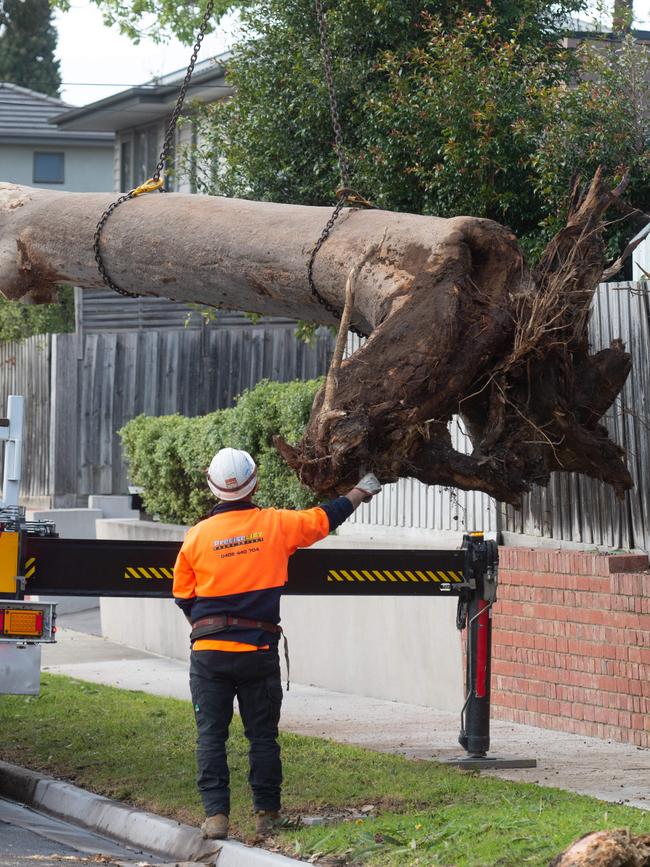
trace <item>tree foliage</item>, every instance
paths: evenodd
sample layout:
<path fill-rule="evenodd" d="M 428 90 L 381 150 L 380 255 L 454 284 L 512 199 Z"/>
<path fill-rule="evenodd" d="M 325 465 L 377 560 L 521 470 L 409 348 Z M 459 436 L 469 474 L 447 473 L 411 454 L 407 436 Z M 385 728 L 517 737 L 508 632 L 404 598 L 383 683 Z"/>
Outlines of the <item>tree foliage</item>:
<path fill-rule="evenodd" d="M 343 133 L 355 187 L 382 208 L 449 217 L 461 214 L 489 217 L 510 226 L 530 253 L 538 251 L 566 216 L 572 176 L 590 177 L 601 162 L 615 183 L 626 166 L 632 170 L 631 196 L 637 205 L 645 208 L 649 194 L 647 113 L 650 66 L 647 50 L 628 39 L 620 44 L 605 39 L 575 52 L 562 49 L 561 33 L 568 13 L 582 7 L 581 2 L 479 3 L 403 2 L 385 3 L 374 0 L 337 0 L 327 14 Z M 229 65 L 229 78 L 237 90 L 229 101 L 198 108 L 199 144 L 190 157 L 200 190 L 212 193 L 309 204 L 331 203 L 339 179 L 317 31 L 311 0 L 263 0 L 243 10 L 244 37 Z"/>
<path fill-rule="evenodd" d="M 272 439 L 276 434 L 294 443 L 299 440 L 308 419 L 315 392 L 321 384 L 320 380 L 284 383 L 262 381 L 239 397 L 235 406 L 200 417 L 188 418 L 178 415 L 155 417 L 141 415 L 129 422 L 120 432 L 131 481 L 144 489 L 143 499 L 148 510 L 165 521 L 192 524 L 208 515 L 215 501 L 206 484 L 205 471 L 216 451 L 225 446 L 246 449 L 257 462 L 260 487 L 254 501 L 259 505 L 286 508 L 305 508 L 315 503 L 314 494 L 302 485 L 274 448 Z"/>
<path fill-rule="evenodd" d="M 61 287 L 59 291 L 59 299 L 56 303 L 30 305 L 18 303 L 0 298 L 0 342 L 17 341 L 39 334 L 74 331 L 75 325 L 74 290 L 70 287 Z"/>
<path fill-rule="evenodd" d="M 57 33 L 52 21 L 52 12 L 48 0 L 0 0 L 0 79 L 58 98 L 61 81 L 58 62 L 54 57 L 57 41 Z"/>

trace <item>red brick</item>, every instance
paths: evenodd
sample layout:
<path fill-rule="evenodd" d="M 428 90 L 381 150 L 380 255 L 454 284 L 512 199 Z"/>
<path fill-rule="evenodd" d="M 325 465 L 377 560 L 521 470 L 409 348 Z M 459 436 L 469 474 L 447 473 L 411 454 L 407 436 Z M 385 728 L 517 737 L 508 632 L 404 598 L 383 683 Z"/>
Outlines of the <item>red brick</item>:
<path fill-rule="evenodd" d="M 533 553 L 533 569 L 537 572 L 547 573 L 550 571 L 549 564 L 549 550 L 537 549 Z"/>
<path fill-rule="evenodd" d="M 642 591 L 643 575 L 639 573 L 635 573 L 631 574 L 624 571 L 616 571 L 611 574 L 610 585 L 612 594 L 632 595 L 636 596 L 640 595 Z"/>
<path fill-rule="evenodd" d="M 607 556 L 608 569 L 610 574 L 625 572 L 631 573 L 648 571 L 649 565 L 648 554 L 617 554 Z"/>

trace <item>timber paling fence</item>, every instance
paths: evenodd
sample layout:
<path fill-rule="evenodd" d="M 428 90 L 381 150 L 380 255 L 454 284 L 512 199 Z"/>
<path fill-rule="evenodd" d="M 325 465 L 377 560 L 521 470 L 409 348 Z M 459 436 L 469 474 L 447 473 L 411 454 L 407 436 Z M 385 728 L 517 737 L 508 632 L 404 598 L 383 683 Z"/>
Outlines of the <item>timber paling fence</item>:
<path fill-rule="evenodd" d="M 117 430 L 138 414 L 159 415 L 178 413 L 192 417 L 232 405 L 237 395 L 264 378 L 280 381 L 315 378 L 327 370 L 333 336 L 327 331 L 320 331 L 312 348 L 294 337 L 295 323 L 254 325 L 241 323 L 200 328 L 42 335 L 17 343 L 0 343 L 0 399 L 4 408 L 9 393 L 26 395 L 26 440 L 24 444 L 22 497 L 31 505 L 82 506 L 89 494 L 126 493 L 128 481 Z"/>
<path fill-rule="evenodd" d="M 23 460 L 23 496 L 30 501 L 70 506 L 82 504 L 88 494 L 126 493 L 127 478 L 116 431 L 138 413 L 198 415 L 231 405 L 238 393 L 263 378 L 285 381 L 296 378 L 311 378 L 325 373 L 332 347 L 331 334 L 322 330 L 313 349 L 294 339 L 294 326 L 286 320 L 254 326 L 237 316 L 220 319 L 219 324 L 207 326 L 182 327 L 181 320 L 189 314 L 177 304 L 164 309 L 165 301 L 133 301 L 140 313 L 130 314 L 121 306 L 130 303 L 111 297 L 89 307 L 80 318 L 77 334 L 35 336 L 21 343 L 0 343 L 0 399 L 4 407 L 9 392 L 26 395 L 26 435 Z M 403 479 L 356 512 L 350 522 L 385 535 L 422 530 L 463 532 L 478 529 L 613 548 L 650 550 L 650 309 L 649 284 L 603 284 L 596 295 L 590 327 L 594 351 L 607 346 L 619 336 L 633 356 L 633 368 L 625 388 L 607 416 L 606 424 L 626 453 L 635 486 L 620 503 L 606 485 L 571 474 L 554 474 L 548 488 L 538 488 L 525 498 L 521 511 L 501 506 L 482 493 L 459 491 Z M 455 446 L 461 450 L 469 447 L 458 420 L 451 427 Z M 120 304 L 120 316 L 110 315 L 109 304 Z M 350 337 L 349 350 L 358 347 L 358 338 Z"/>

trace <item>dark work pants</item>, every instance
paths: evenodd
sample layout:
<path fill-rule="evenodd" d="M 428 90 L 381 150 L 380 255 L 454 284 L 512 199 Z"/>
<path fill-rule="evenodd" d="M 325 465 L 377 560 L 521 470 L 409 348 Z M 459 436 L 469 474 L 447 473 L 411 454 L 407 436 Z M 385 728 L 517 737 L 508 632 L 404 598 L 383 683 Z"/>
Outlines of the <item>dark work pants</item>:
<path fill-rule="evenodd" d="M 229 814 L 230 802 L 229 773 L 226 754 L 226 743 L 233 712 L 233 699 L 237 697 L 245 734 L 250 743 L 249 756 L 250 771 L 249 776 L 255 810 L 279 810 L 282 776 L 280 749 L 277 740 L 282 697 L 279 660 L 277 650 L 242 652 L 230 652 L 214 650 L 192 651 L 190 666 L 190 686 L 198 733 L 197 744 L 198 785 L 203 801 L 206 815 Z"/>

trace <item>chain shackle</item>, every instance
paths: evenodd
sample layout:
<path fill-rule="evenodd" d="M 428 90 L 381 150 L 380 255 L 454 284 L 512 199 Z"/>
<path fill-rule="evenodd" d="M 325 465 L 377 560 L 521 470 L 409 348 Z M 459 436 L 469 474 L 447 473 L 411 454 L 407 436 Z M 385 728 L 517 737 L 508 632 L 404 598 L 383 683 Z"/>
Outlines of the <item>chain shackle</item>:
<path fill-rule="evenodd" d="M 166 131 L 158 162 L 152 177 L 120 197 L 105 210 L 96 226 L 93 241 L 94 257 L 100 274 L 105 284 L 114 291 L 124 297 L 136 298 L 141 297 L 138 293 L 132 293 L 116 285 L 108 273 L 103 260 L 101 249 L 101 237 L 105 224 L 116 209 L 126 201 L 152 191 L 164 192 L 163 180 L 165 167 L 174 142 L 175 133 L 200 49 L 213 13 L 214 0 L 208 0 L 205 12 L 202 19 L 184 79 Z"/>

